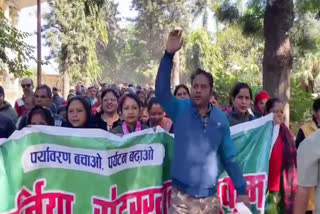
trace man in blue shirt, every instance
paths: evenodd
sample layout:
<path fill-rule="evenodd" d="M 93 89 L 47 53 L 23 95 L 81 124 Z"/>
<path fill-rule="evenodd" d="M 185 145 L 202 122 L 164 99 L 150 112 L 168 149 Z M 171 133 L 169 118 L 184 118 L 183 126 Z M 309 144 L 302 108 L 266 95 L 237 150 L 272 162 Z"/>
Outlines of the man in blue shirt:
<path fill-rule="evenodd" d="M 203 70 L 199 69 L 191 76 L 191 100 L 179 100 L 172 95 L 170 88 L 171 71 L 173 66 L 173 59 L 174 55 L 182 46 L 182 40 L 181 31 L 175 31 L 170 33 L 167 44 L 166 52 L 161 62 L 156 81 L 156 95 L 160 103 L 173 121 L 174 125 L 175 141 L 175 149 L 171 173 L 172 176 L 173 188 L 171 199 L 171 213 L 188 213 L 192 214 L 213 213 L 219 213 L 219 207 L 217 195 L 217 184 L 220 172 L 219 167 L 220 161 L 231 178 L 237 190 L 239 197 L 239 201 L 243 202 L 248 205 L 248 198 L 246 194 L 246 182 L 240 169 L 235 159 L 236 151 L 230 135 L 229 124 L 225 114 L 216 107 L 210 104 L 210 97 L 213 85 L 213 78 L 211 74 Z"/>

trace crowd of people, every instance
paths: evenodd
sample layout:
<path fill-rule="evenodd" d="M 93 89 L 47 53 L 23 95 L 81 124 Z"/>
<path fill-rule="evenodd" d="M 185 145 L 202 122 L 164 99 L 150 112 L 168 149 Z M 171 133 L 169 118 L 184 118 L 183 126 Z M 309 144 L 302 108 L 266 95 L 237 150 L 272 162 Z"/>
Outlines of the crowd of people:
<path fill-rule="evenodd" d="M 270 163 L 266 209 L 268 213 L 300 213 L 311 212 L 315 210 L 314 188 L 319 184 L 318 164 L 319 156 L 311 152 L 307 144 L 314 145 L 315 143 L 300 143 L 320 128 L 320 98 L 314 101 L 314 115 L 311 121 L 302 126 L 296 138 L 285 124 L 283 111 L 284 107 L 282 101 L 276 98 L 270 98 L 267 92 L 261 91 L 254 97 L 248 84 L 241 82 L 237 83 L 230 92 L 231 107 L 220 107 L 218 92 L 213 91 L 214 80 L 211 74 L 201 69 L 197 70 L 191 77 L 191 90 L 185 85 L 178 85 L 172 90 L 170 80 L 174 54 L 180 49 L 182 44 L 180 32 L 172 32 L 169 37 L 166 51 L 160 65 L 156 81 L 155 90 L 151 87 L 143 87 L 124 83 L 120 85 L 115 84 L 85 87 L 81 82 L 69 94 L 66 100 L 59 95 L 59 89 L 55 87 L 51 88 L 44 84 L 35 88 L 32 79 L 26 78 L 21 81 L 23 96 L 15 102 L 13 107 L 6 101 L 4 88 L 0 86 L 0 138 L 7 138 L 16 130 L 20 130 L 31 125 L 59 126 L 73 128 L 99 128 L 120 136 L 152 127 L 160 126 L 168 132 L 175 134 L 175 149 L 171 172 L 173 184 L 171 213 L 218 213 L 219 206 L 216 194 L 218 172 L 213 173 L 208 170 L 208 164 L 218 168 L 218 159 L 220 159 L 231 178 L 239 195 L 239 200 L 248 205 L 248 198 L 246 194 L 246 183 L 240 168 L 235 160 L 235 150 L 228 127 L 257 119 L 270 113 L 274 113 L 274 123 L 280 125 L 279 136 L 273 148 L 270 159 Z M 298 158 L 301 162 L 297 171 L 297 147 L 302 147 Z M 295 200 L 296 194 L 300 200 Z"/>

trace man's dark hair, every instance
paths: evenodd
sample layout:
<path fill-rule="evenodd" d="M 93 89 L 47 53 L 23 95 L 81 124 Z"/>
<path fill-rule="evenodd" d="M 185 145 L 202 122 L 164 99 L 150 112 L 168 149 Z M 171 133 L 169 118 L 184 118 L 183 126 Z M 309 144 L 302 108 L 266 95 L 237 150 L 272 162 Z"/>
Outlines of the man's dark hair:
<path fill-rule="evenodd" d="M 50 99 L 52 96 L 52 92 L 49 86 L 45 84 L 41 85 L 36 88 L 36 91 L 41 89 L 45 89 L 47 93 L 47 95 Z"/>
<path fill-rule="evenodd" d="M 152 97 L 149 101 L 148 106 L 148 111 L 150 111 L 153 106 L 154 105 L 159 104 L 160 105 L 159 101 L 158 100 L 156 97 Z"/>
<path fill-rule="evenodd" d="M 238 82 L 234 87 L 231 92 L 231 98 L 234 98 L 240 93 L 241 89 L 248 89 L 250 94 L 250 98 L 252 101 L 252 91 L 250 87 L 247 83 L 242 82 Z"/>
<path fill-rule="evenodd" d="M 203 75 L 208 79 L 210 88 L 212 89 L 213 87 L 213 77 L 211 73 L 207 72 L 206 71 L 199 68 L 191 75 L 191 84 L 192 84 L 195 78 L 199 75 Z"/>
<path fill-rule="evenodd" d="M 313 107 L 314 112 L 318 112 L 320 109 L 320 98 L 318 98 L 314 100 Z"/>
<path fill-rule="evenodd" d="M 179 84 L 181 85 L 177 85 L 175 88 L 174 92 L 174 96 L 176 96 L 178 92 L 180 89 L 180 88 L 184 88 L 187 92 L 190 97 L 190 92 L 187 86 L 183 84 Z"/>
<path fill-rule="evenodd" d="M 0 87 L 0 95 L 3 95 L 4 98 L 5 96 L 4 88 L 1 86 Z"/>
<path fill-rule="evenodd" d="M 94 89 L 98 90 L 96 86 L 90 86 L 88 89 L 88 90 L 93 89 Z"/>
<path fill-rule="evenodd" d="M 266 104 L 266 112 L 269 113 L 270 113 L 271 109 L 273 108 L 276 103 L 281 103 L 281 100 L 277 98 L 271 98 L 273 99 L 269 99 Z"/>

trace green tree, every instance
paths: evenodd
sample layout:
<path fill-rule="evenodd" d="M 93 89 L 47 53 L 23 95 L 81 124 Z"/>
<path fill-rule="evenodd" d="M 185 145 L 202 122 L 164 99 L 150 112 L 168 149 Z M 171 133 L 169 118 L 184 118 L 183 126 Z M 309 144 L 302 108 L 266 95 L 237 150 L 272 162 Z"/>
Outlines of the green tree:
<path fill-rule="evenodd" d="M 262 80 L 262 68 L 263 46 L 263 39 L 254 37 L 249 37 L 243 34 L 240 26 L 234 25 L 230 25 L 226 27 L 216 35 L 211 35 L 204 29 L 202 29 L 192 32 L 190 36 L 187 38 L 185 46 L 186 60 L 186 69 L 188 72 L 188 77 L 196 68 L 201 68 L 213 74 L 214 78 L 214 88 L 219 94 L 223 105 L 229 105 L 229 94 L 232 86 L 238 81 L 243 81 L 248 83 L 255 91 L 261 88 Z"/>
<path fill-rule="evenodd" d="M 48 41 L 47 45 L 51 48 L 51 57 L 56 57 L 58 60 L 60 72 L 71 77 L 71 81 L 83 81 L 87 83 L 94 83 L 100 78 L 101 70 L 97 54 L 97 42 L 100 45 L 106 45 L 108 41 L 107 28 L 106 30 L 105 17 L 107 12 L 106 1 L 102 0 L 97 1 L 91 0 L 49 0 L 48 3 L 52 11 L 44 17 L 48 20 L 48 24 L 45 28 L 45 35 Z"/>
<path fill-rule="evenodd" d="M 117 44 L 119 45 L 118 54 L 120 61 L 120 66 L 114 66 L 117 74 L 122 74 L 122 82 L 129 78 L 130 82 L 142 83 L 148 81 L 152 82 L 156 73 L 156 69 L 163 54 L 165 47 L 167 36 L 171 29 L 180 28 L 188 32 L 189 20 L 190 18 L 188 1 L 184 0 L 172 1 L 166 0 L 162 1 L 148 0 L 132 0 L 132 8 L 138 12 L 138 17 L 132 20 L 132 24 L 125 29 L 122 30 L 124 35 L 122 40 L 118 40 Z M 180 67 L 179 59 L 175 65 L 174 74 Z"/>
<path fill-rule="evenodd" d="M 193 21 L 194 21 L 199 18 L 203 19 L 202 20 L 202 27 L 206 29 L 208 29 L 208 21 L 210 12 L 212 12 L 213 4 L 212 0 L 196 0 L 193 6 L 192 12 L 193 16 Z"/>
<path fill-rule="evenodd" d="M 8 70 L 9 72 L 14 74 L 16 77 L 20 77 L 26 74 L 26 70 L 28 67 L 27 63 L 31 60 L 36 60 L 33 56 L 33 52 L 34 48 L 23 41 L 29 36 L 29 34 L 22 32 L 17 29 L 5 18 L 2 10 L 0 10 L 0 71 L 4 71 Z"/>
<path fill-rule="evenodd" d="M 300 83 L 299 86 L 307 92 L 320 94 L 320 27 L 320 18 L 314 10 L 310 9 L 313 12 L 306 11 L 298 5 L 297 13 L 298 18 L 297 18 L 291 31 L 291 36 L 294 47 L 294 57 L 293 68 L 294 78 Z"/>

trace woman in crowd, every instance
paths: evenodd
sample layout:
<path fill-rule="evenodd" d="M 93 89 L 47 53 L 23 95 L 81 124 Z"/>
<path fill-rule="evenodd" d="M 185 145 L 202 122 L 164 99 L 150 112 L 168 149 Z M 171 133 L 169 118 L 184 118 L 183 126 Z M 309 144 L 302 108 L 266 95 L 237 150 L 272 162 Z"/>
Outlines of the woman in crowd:
<path fill-rule="evenodd" d="M 256 96 L 254 102 L 254 116 L 258 118 L 266 115 L 265 107 L 267 102 L 270 98 L 267 92 L 263 91 L 260 91 Z"/>
<path fill-rule="evenodd" d="M 98 127 L 99 128 L 107 131 L 111 131 L 114 128 L 121 124 L 121 122 L 120 117 L 118 113 L 119 101 L 118 102 L 119 97 L 118 93 L 113 89 L 110 88 L 105 90 L 101 93 L 102 111 L 95 116 L 95 120 Z"/>
<path fill-rule="evenodd" d="M 183 84 L 179 84 L 181 85 L 177 85 L 175 88 L 174 92 L 174 96 L 180 99 L 190 99 L 190 94 L 189 90 L 187 86 Z"/>
<path fill-rule="evenodd" d="M 232 112 L 228 113 L 227 117 L 231 126 L 250 121 L 255 119 L 255 117 L 248 112 L 250 111 L 248 111 L 251 106 L 252 96 L 252 91 L 248 84 L 241 82 L 240 82 L 236 84 L 231 93 L 232 105 Z"/>
<path fill-rule="evenodd" d="M 136 95 L 132 94 L 127 94 L 122 97 L 119 108 L 121 112 L 124 122 L 123 120 L 122 124 L 110 131 L 113 133 L 122 136 L 133 132 L 142 130 L 147 128 L 149 128 L 145 125 L 139 120 L 140 116 L 141 108 L 141 104 L 139 99 Z"/>
<path fill-rule="evenodd" d="M 91 113 L 91 107 L 88 99 L 82 96 L 76 96 L 72 98 L 71 98 L 67 106 L 67 120 L 65 126 L 64 124 L 65 127 L 76 128 L 96 128 L 96 125 L 93 123 Z"/>
<path fill-rule="evenodd" d="M 36 106 L 29 112 L 28 119 L 28 125 L 41 125 L 54 126 L 54 119 L 50 110 L 46 108 L 38 106 Z"/>
<path fill-rule="evenodd" d="M 283 111 L 284 105 L 278 98 L 274 98 L 269 100 L 266 104 L 266 114 L 273 113 L 274 115 L 274 121 L 276 124 L 280 124 L 279 136 L 273 148 L 270 159 L 269 170 L 268 188 L 267 201 L 266 213 L 275 214 L 293 214 L 293 207 L 294 203 L 295 193 L 297 186 L 297 173 L 296 169 L 297 165 L 296 160 L 297 153 L 294 142 L 294 137 L 286 125 L 283 123 L 284 119 Z"/>
<path fill-rule="evenodd" d="M 144 91 L 140 90 L 138 91 L 136 92 L 138 93 L 136 93 L 142 105 L 143 106 L 147 106 L 147 97 Z"/>
<path fill-rule="evenodd" d="M 163 109 L 159 103 L 156 99 L 157 98 L 152 98 L 149 102 L 148 106 L 149 120 L 149 121 L 148 125 L 151 127 L 161 126 L 164 130 L 168 132 L 172 132 L 173 123 L 172 122 L 170 119 L 165 117 L 165 113 Z"/>

